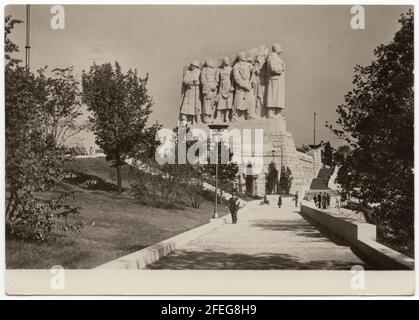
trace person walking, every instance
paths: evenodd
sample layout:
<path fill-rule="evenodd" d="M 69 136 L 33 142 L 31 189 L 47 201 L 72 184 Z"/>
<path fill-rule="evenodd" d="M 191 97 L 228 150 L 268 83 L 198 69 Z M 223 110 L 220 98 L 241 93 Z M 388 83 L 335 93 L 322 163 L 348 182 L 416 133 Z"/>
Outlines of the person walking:
<path fill-rule="evenodd" d="M 313 198 L 315 206 L 316 208 L 317 206 L 317 195 L 315 194 L 314 193 Z"/>
<path fill-rule="evenodd" d="M 282 198 L 280 194 L 279 193 L 278 202 L 278 207 L 281 208 L 282 204 Z"/>
<path fill-rule="evenodd" d="M 237 213 L 239 206 L 238 199 L 235 192 L 229 200 L 229 207 L 232 219 L 232 223 L 235 224 L 237 223 Z"/>
<path fill-rule="evenodd" d="M 322 198 L 322 209 L 325 210 L 327 205 L 327 197 L 326 193 L 323 193 Z"/>
<path fill-rule="evenodd" d="M 297 191 L 294 197 L 295 205 L 296 208 L 298 205 L 298 200 L 299 196 L 298 191 Z"/>
<path fill-rule="evenodd" d="M 321 205 L 322 199 L 321 193 L 320 192 L 317 196 L 317 206 L 320 210 L 321 209 Z"/>
<path fill-rule="evenodd" d="M 268 199 L 267 200 L 267 195 L 265 194 L 263 199 L 260 204 L 261 205 L 265 205 L 265 204 L 269 205 L 270 203 Z"/>
<path fill-rule="evenodd" d="M 330 209 L 330 204 L 331 198 L 330 193 L 327 193 L 326 196 L 326 201 L 327 209 Z"/>

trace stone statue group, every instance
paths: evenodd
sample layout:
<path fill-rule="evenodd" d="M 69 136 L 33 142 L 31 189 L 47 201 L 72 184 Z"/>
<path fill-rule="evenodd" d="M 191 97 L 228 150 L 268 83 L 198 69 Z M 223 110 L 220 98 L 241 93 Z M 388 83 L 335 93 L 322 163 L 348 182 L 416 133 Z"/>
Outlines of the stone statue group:
<path fill-rule="evenodd" d="M 217 67 L 217 62 L 211 59 L 206 60 L 201 69 L 199 61 L 194 60 L 184 71 L 182 89 L 182 99 L 180 111 L 180 118 L 192 124 L 222 122 L 281 117 L 281 111 L 284 107 L 284 80 L 285 64 L 280 55 L 282 51 L 280 44 L 276 43 L 272 47 L 271 54 L 266 47 L 254 56 L 246 56 L 245 52 L 240 52 L 233 61 L 228 57 L 222 59 L 221 65 Z"/>

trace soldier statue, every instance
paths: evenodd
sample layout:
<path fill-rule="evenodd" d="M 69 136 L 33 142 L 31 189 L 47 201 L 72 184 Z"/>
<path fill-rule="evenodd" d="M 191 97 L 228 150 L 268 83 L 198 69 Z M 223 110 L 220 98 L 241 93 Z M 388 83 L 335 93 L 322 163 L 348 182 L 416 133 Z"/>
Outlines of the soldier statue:
<path fill-rule="evenodd" d="M 272 53 L 269 54 L 267 60 L 267 74 L 268 82 L 266 98 L 267 118 L 273 118 L 281 116 L 281 110 L 285 107 L 284 102 L 285 64 L 283 60 L 281 59 L 280 54 L 282 51 L 280 44 L 277 43 L 272 45 Z"/>
<path fill-rule="evenodd" d="M 252 86 L 254 92 L 255 100 L 255 108 L 254 115 L 256 119 L 262 118 L 264 111 L 265 92 L 266 80 L 266 57 L 263 55 L 257 55 L 256 60 L 251 80 Z"/>
<path fill-rule="evenodd" d="M 202 107 L 203 123 L 211 123 L 214 121 L 215 109 L 215 105 L 217 100 L 218 80 L 219 82 L 218 70 L 215 65 L 215 62 L 211 59 L 207 59 L 205 65 L 201 73 L 202 92 L 202 96 L 203 102 Z"/>
<path fill-rule="evenodd" d="M 200 87 L 200 72 L 199 63 L 196 59 L 190 63 L 188 68 L 184 71 L 182 87 L 182 100 L 181 105 L 180 118 L 186 119 L 190 123 L 192 124 L 201 122 L 201 110 Z"/>
<path fill-rule="evenodd" d="M 254 99 L 251 83 L 250 81 L 251 77 L 251 65 L 246 60 L 246 56 L 244 52 L 240 52 L 238 55 L 238 62 L 234 65 L 233 70 L 234 79 L 236 87 L 234 101 L 233 116 L 232 120 L 234 121 L 240 119 L 246 119 L 249 108 L 252 108 L 252 106 Z"/>
<path fill-rule="evenodd" d="M 230 59 L 226 56 L 222 61 L 222 65 L 219 71 L 219 94 L 216 119 L 221 122 L 225 122 L 230 120 L 230 114 L 232 109 L 234 88 L 232 76 L 232 68 L 230 65 Z"/>

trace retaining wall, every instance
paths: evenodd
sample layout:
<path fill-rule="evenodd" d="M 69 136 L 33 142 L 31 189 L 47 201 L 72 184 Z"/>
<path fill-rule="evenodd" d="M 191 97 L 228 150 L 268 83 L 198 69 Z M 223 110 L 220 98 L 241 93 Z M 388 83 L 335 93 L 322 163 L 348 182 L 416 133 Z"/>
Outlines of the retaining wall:
<path fill-rule="evenodd" d="M 305 201 L 301 206 L 301 212 L 316 223 L 348 243 L 355 252 L 363 259 L 377 268 L 387 270 L 414 270 L 414 260 L 409 257 L 398 252 L 376 241 L 376 226 L 368 223 L 357 221 L 353 219 L 334 215 L 326 211 L 317 209 L 313 207 Z"/>

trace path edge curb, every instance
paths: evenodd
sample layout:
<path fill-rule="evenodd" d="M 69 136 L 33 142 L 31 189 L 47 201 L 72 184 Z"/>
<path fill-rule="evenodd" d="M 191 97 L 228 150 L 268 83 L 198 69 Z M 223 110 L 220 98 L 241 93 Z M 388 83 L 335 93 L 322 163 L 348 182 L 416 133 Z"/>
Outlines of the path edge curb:
<path fill-rule="evenodd" d="M 227 222 L 227 217 L 226 216 L 215 219 L 211 219 L 210 222 L 159 242 L 140 250 L 113 260 L 94 268 L 95 269 L 145 269 L 147 265 L 155 262 L 177 249 L 194 240 L 219 227 Z"/>

